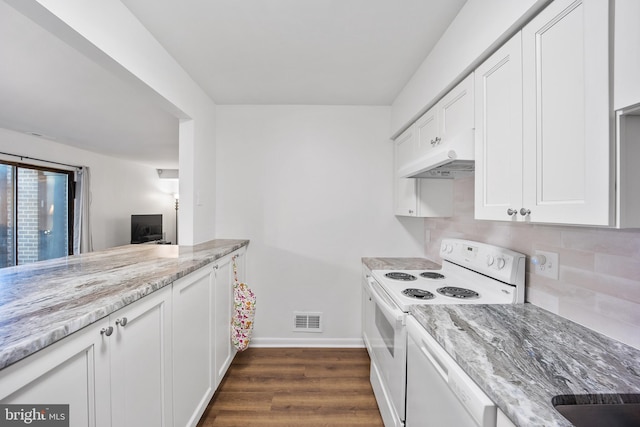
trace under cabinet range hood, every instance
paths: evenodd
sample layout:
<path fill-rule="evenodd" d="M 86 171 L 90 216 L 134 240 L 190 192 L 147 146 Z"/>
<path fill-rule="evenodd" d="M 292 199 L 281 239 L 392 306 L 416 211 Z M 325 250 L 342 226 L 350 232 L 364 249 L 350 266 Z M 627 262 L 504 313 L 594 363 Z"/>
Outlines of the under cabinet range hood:
<path fill-rule="evenodd" d="M 474 143 L 474 129 L 468 129 L 443 142 L 441 141 L 430 142 L 428 149 L 417 148 L 423 154 L 414 160 L 407 163 L 398 169 L 398 176 L 402 178 L 420 178 L 443 179 L 451 179 L 468 177 L 474 174 L 475 166 Z"/>
<path fill-rule="evenodd" d="M 469 160 L 457 159 L 457 153 L 453 150 L 451 150 L 446 153 L 447 159 L 439 164 L 428 165 L 429 169 L 424 169 L 418 172 L 416 172 L 406 177 L 413 178 L 449 179 L 461 178 L 471 176 L 474 174 L 475 164 L 474 160 Z"/>

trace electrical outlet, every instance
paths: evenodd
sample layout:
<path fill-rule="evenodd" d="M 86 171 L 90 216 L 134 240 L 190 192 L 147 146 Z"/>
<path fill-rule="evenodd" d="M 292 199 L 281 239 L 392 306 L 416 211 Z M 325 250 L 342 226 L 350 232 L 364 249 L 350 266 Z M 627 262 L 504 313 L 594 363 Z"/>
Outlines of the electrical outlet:
<path fill-rule="evenodd" d="M 550 278 L 554 280 L 558 280 L 559 276 L 559 258 L 557 253 L 536 250 L 534 255 L 531 260 L 535 270 L 535 274 Z"/>

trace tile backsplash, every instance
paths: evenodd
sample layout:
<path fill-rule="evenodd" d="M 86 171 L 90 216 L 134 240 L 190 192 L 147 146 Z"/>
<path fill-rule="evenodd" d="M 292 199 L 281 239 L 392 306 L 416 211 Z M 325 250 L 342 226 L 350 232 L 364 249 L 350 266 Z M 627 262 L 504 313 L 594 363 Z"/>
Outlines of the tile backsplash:
<path fill-rule="evenodd" d="M 439 245 L 442 238 L 451 237 L 480 241 L 508 248 L 527 255 L 526 292 L 526 301 L 581 324 L 627 344 L 640 348 L 640 230 L 621 230 L 570 226 L 540 225 L 494 221 L 480 221 L 474 219 L 474 178 L 467 178 L 454 181 L 454 215 L 450 218 L 425 218 L 426 256 L 437 261 Z M 559 280 L 553 280 L 534 274 L 529 258 L 536 249 L 559 253 Z"/>

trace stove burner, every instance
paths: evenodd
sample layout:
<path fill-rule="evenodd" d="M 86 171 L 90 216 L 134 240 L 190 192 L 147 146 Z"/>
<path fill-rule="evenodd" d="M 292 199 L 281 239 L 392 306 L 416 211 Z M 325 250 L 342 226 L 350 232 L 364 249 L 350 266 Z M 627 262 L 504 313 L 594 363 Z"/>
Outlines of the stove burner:
<path fill-rule="evenodd" d="M 395 280 L 406 281 L 413 281 L 418 279 L 414 276 L 410 274 L 401 272 L 391 272 L 386 274 L 385 273 L 385 277 Z"/>
<path fill-rule="evenodd" d="M 438 287 L 437 292 L 443 295 L 451 297 L 464 299 L 471 298 L 476 298 L 480 296 L 477 292 L 467 289 L 455 287 L 444 287 L 439 289 Z"/>
<path fill-rule="evenodd" d="M 409 288 L 402 291 L 402 294 L 409 297 L 413 298 L 426 300 L 428 299 L 432 299 L 436 296 L 435 295 L 428 291 L 419 289 L 411 288 Z"/>
<path fill-rule="evenodd" d="M 427 271 L 420 274 L 421 277 L 429 279 L 438 279 L 438 280 L 446 278 L 445 277 L 445 276 L 439 273 L 430 271 Z"/>

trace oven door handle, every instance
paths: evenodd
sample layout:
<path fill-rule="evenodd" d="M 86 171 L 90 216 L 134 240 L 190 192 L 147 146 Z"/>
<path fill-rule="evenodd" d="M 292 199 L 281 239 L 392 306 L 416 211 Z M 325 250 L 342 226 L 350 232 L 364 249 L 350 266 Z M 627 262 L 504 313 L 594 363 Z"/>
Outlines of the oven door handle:
<path fill-rule="evenodd" d="M 397 325 L 405 325 L 406 313 L 397 308 L 393 302 L 386 294 L 384 290 L 380 288 L 380 285 L 372 277 L 368 277 L 367 280 L 371 294 L 374 299 L 376 304 L 382 309 L 386 316 L 392 317 L 395 321 Z"/>

